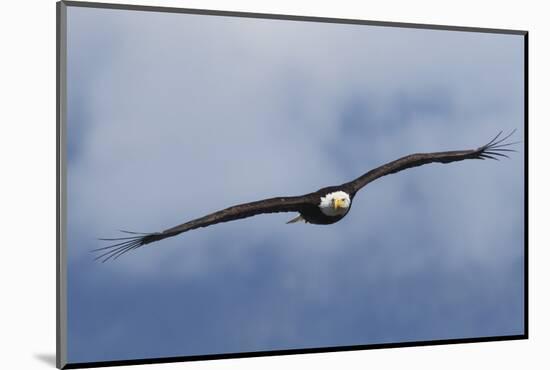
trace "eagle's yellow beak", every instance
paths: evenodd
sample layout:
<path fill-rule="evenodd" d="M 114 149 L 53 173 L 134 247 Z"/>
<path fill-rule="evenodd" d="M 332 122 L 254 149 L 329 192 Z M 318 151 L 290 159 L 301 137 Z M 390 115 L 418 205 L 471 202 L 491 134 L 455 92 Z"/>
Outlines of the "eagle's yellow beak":
<path fill-rule="evenodd" d="M 341 198 L 339 199 L 334 199 L 333 201 L 333 205 L 334 209 L 345 208 L 345 199 Z"/>

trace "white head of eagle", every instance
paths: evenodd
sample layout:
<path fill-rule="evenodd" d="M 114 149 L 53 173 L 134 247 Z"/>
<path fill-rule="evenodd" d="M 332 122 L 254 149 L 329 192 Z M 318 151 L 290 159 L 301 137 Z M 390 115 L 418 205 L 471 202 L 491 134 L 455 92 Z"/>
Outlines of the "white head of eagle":
<path fill-rule="evenodd" d="M 351 204 L 351 200 L 349 194 L 343 191 L 338 191 L 329 193 L 325 196 L 321 197 L 321 201 L 319 207 L 323 213 L 328 216 L 340 216 L 346 214 Z"/>

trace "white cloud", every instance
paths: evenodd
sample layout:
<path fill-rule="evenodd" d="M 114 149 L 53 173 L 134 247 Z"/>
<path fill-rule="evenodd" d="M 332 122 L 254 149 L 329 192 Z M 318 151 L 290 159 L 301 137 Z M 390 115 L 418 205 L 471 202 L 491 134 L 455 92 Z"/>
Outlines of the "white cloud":
<path fill-rule="evenodd" d="M 280 194 L 300 194 L 326 185 L 342 182 L 372 167 L 413 151 L 446 150 L 480 145 L 499 130 L 522 127 L 520 38 L 515 36 L 290 22 L 164 14 L 129 14 L 125 18 L 106 10 L 94 10 L 101 19 L 101 29 L 89 10 L 75 9 L 69 30 L 75 57 L 69 71 L 73 89 L 86 96 L 91 127 L 81 145 L 82 156 L 71 168 L 72 191 L 84 209 L 79 211 L 96 230 L 103 233 L 120 227 L 150 230 L 164 228 L 232 204 Z M 501 220 L 481 219 L 471 214 L 481 196 L 492 206 L 506 204 L 510 194 L 521 195 L 521 149 L 511 162 L 450 165 L 448 170 L 434 166 L 422 170 L 423 176 L 407 172 L 397 178 L 381 179 L 383 192 L 396 185 L 396 196 L 408 197 L 407 187 L 414 178 L 428 210 L 447 211 L 444 199 L 460 199 L 461 210 L 449 215 L 476 221 L 464 226 L 497 225 Z M 450 111 L 431 117 L 429 109 L 389 125 L 386 117 L 395 116 L 401 94 L 410 98 L 413 109 L 432 88 L 446 93 Z M 369 107 L 368 117 L 380 120 L 356 123 L 366 135 L 345 141 L 339 135 L 342 126 L 341 115 L 349 99 L 358 95 Z M 393 216 L 380 219 L 387 224 L 405 206 L 388 198 L 375 206 Z M 350 221 L 356 225 L 373 205 L 362 205 L 362 195 L 355 204 Z M 247 225 L 247 232 L 262 236 L 276 219 Z M 97 54 L 93 64 L 77 56 L 90 45 Z M 334 157 L 326 151 L 327 144 L 344 149 L 347 157 Z M 111 43 L 104 55 L 97 45 L 104 40 Z M 219 227 L 196 232 L 218 235 Z M 343 173 L 338 162 L 344 162 L 353 170 Z M 308 232 L 303 243 L 319 241 Z M 369 137 L 370 129 L 383 134 L 380 138 Z M 440 227 L 448 224 L 441 220 L 429 219 Z M 513 183 L 505 193 L 500 183 Z M 455 218 L 443 235 L 458 224 Z M 446 188 L 463 182 L 450 193 Z M 364 199 L 376 189 L 367 188 Z M 507 217 L 512 226 L 518 220 Z M 69 122 L 77 131 L 78 122 Z M 482 111 L 486 106 L 499 108 Z M 477 186 L 467 187 L 474 180 Z"/>

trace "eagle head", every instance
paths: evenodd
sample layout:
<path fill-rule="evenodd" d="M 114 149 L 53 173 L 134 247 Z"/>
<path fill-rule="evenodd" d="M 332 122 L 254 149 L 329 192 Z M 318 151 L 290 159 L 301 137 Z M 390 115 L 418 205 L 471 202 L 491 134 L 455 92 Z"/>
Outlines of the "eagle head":
<path fill-rule="evenodd" d="M 321 197 L 321 201 L 319 207 L 324 214 L 328 216 L 341 216 L 347 213 L 351 204 L 351 200 L 349 194 L 343 191 L 337 191 L 326 194 L 324 197 Z"/>

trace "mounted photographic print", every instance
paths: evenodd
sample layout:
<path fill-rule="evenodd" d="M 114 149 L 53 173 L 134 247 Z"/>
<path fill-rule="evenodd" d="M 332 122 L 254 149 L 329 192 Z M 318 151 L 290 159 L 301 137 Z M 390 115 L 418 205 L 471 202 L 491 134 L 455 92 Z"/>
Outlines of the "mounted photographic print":
<path fill-rule="evenodd" d="M 60 1 L 58 5 L 58 267 L 57 367 L 68 368 L 288 354 L 527 338 L 527 32 L 337 19 Z"/>

